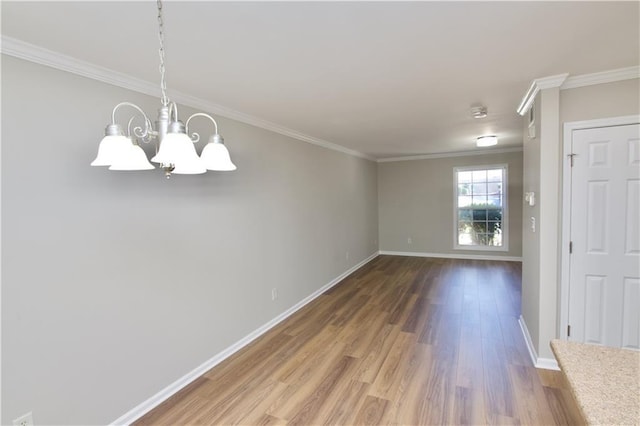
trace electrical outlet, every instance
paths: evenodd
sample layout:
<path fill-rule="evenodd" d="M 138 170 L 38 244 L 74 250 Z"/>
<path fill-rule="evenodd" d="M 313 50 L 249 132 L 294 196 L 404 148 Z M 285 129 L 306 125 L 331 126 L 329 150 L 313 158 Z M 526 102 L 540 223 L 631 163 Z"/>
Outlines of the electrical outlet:
<path fill-rule="evenodd" d="M 23 415 L 13 420 L 13 425 L 16 426 L 34 426 L 32 412 Z"/>
<path fill-rule="evenodd" d="M 407 243 L 410 244 L 412 244 L 412 238 L 410 237 L 407 238 Z"/>
<path fill-rule="evenodd" d="M 348 259 L 349 261 L 350 255 L 349 250 L 348 252 L 347 250 L 345 256 L 347 261 Z"/>
<path fill-rule="evenodd" d="M 272 301 L 275 301 L 278 297 L 278 293 L 277 288 L 273 288 L 272 291 Z"/>

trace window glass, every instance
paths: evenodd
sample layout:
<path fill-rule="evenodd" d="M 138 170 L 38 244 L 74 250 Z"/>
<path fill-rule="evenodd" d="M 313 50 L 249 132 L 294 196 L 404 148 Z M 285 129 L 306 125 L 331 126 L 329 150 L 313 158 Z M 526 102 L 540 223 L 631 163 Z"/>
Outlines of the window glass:
<path fill-rule="evenodd" d="M 506 207 L 504 189 L 506 185 L 506 166 L 498 167 L 471 169 L 456 169 L 455 175 L 457 191 L 455 202 L 456 216 L 456 240 L 458 248 L 480 248 L 485 247 L 490 248 L 501 247 L 505 244 L 504 237 L 504 211 Z"/>
<path fill-rule="evenodd" d="M 472 197 L 468 196 L 459 196 L 458 199 L 458 206 L 460 207 L 464 207 L 471 206 L 472 204 Z"/>
<path fill-rule="evenodd" d="M 487 176 L 488 174 L 487 181 L 490 182 L 501 182 L 503 179 L 503 169 L 489 169 L 491 170 L 487 170 Z"/>
<path fill-rule="evenodd" d="M 472 173 L 469 171 L 462 171 L 458 173 L 458 183 L 470 183 L 472 180 Z"/>
<path fill-rule="evenodd" d="M 487 170 L 476 170 L 472 171 L 472 178 L 474 182 L 486 182 Z"/>

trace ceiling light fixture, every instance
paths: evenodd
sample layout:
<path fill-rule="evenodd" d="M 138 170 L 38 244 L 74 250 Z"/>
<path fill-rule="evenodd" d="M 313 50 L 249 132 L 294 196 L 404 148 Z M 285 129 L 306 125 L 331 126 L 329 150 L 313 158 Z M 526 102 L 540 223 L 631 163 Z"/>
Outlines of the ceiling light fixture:
<path fill-rule="evenodd" d="M 222 137 L 218 132 L 217 122 L 210 115 L 203 113 L 196 113 L 190 116 L 184 125 L 178 118 L 177 104 L 168 98 L 166 92 L 164 35 L 164 25 L 162 11 L 162 1 L 158 0 L 157 5 L 158 14 L 160 71 L 161 107 L 158 112 L 158 118 L 155 129 L 151 121 L 141 108 L 131 102 L 122 102 L 115 106 L 112 112 L 111 124 L 106 126 L 105 135 L 99 145 L 97 156 L 91 166 L 109 166 L 109 170 L 147 170 L 156 168 L 149 161 L 139 142 L 149 143 L 154 140 L 156 144 L 156 154 L 150 161 L 157 163 L 165 172 L 167 179 L 173 174 L 201 174 L 208 170 L 221 171 L 236 171 Z M 188 136 L 190 121 L 197 117 L 203 117 L 213 122 L 214 132 L 199 157 L 194 146 L 200 139 L 200 135 L 194 132 L 191 136 Z M 123 106 L 135 109 L 140 115 L 131 117 L 128 122 L 126 136 L 121 125 L 116 123 L 116 111 Z M 132 128 L 132 124 L 136 118 L 143 120 L 143 125 Z"/>
<path fill-rule="evenodd" d="M 470 109 L 471 114 L 474 119 L 479 119 L 484 118 L 487 116 L 488 110 L 487 112 L 487 107 L 480 105 L 476 105 L 478 106 L 472 106 Z"/>
<path fill-rule="evenodd" d="M 490 136 L 482 136 L 477 138 L 476 143 L 478 147 L 487 147 L 497 145 L 497 136 L 492 135 Z"/>

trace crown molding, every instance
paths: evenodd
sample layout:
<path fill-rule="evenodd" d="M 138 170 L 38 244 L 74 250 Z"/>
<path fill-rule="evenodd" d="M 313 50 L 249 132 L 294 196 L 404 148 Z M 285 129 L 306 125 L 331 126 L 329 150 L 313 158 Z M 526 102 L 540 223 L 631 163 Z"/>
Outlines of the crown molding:
<path fill-rule="evenodd" d="M 537 93 L 541 90 L 558 87 L 562 90 L 570 89 L 600 84 L 640 78 L 640 66 L 632 66 L 630 67 L 622 68 L 587 74 L 573 76 L 569 77 L 569 74 L 561 74 L 553 76 L 535 79 L 532 83 L 517 109 L 518 114 L 523 116 L 527 113 L 533 102 Z"/>
<path fill-rule="evenodd" d="M 560 88 L 562 90 L 600 84 L 640 78 L 640 66 L 633 66 L 631 67 L 621 68 L 607 71 L 588 74 L 573 76 L 567 78 Z"/>
<path fill-rule="evenodd" d="M 381 158 L 377 159 L 377 163 L 423 160 L 443 158 L 459 157 L 507 153 L 520 152 L 524 151 L 522 147 L 515 147 L 509 148 L 483 150 L 465 151 L 430 154 L 417 155 Z"/>
<path fill-rule="evenodd" d="M 517 109 L 517 113 L 523 117 L 528 111 L 533 103 L 538 92 L 541 90 L 558 87 L 562 85 L 569 75 L 568 73 L 535 79 L 532 83 Z"/>
<path fill-rule="evenodd" d="M 144 80 L 100 66 L 32 44 L 2 34 L 0 53 L 81 76 L 154 97 L 160 97 L 160 90 L 157 84 Z M 375 161 L 374 157 L 365 154 L 322 139 L 317 138 L 263 119 L 240 112 L 182 92 L 171 91 L 171 98 L 177 103 L 202 110 L 263 129 L 270 131 L 304 142 L 349 155 Z"/>
<path fill-rule="evenodd" d="M 140 93 L 152 96 L 160 96 L 160 89 L 155 85 L 149 82 L 84 61 L 46 49 L 40 47 L 20 40 L 2 35 L 1 53 L 31 62 L 78 75 L 109 84 Z"/>

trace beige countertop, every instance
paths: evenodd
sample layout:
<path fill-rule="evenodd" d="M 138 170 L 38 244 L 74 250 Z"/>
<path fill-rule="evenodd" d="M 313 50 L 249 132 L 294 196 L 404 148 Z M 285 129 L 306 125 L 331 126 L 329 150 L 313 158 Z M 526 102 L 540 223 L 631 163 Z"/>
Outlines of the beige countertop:
<path fill-rule="evenodd" d="M 579 407 L 587 423 L 595 425 L 640 425 L 640 352 L 615 348 L 599 346 L 561 340 L 551 340 L 551 346 L 560 367 L 565 375 Z"/>

